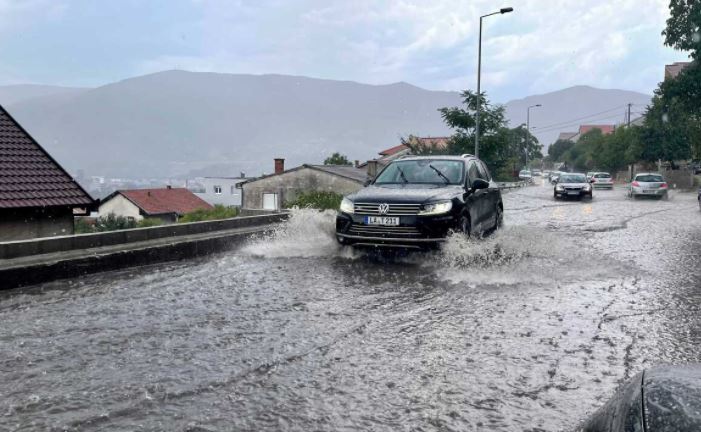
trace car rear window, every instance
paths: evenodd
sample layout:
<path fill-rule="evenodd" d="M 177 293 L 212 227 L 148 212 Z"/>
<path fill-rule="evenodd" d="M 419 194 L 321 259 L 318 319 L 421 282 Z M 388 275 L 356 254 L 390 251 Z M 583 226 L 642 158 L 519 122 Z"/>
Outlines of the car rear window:
<path fill-rule="evenodd" d="M 645 182 L 662 182 L 664 181 L 662 176 L 658 175 L 651 175 L 647 174 L 649 175 L 640 175 L 636 176 L 636 180 L 638 181 Z"/>
<path fill-rule="evenodd" d="M 594 175 L 594 178 L 609 178 L 611 177 L 610 174 L 606 173 L 599 173 Z"/>

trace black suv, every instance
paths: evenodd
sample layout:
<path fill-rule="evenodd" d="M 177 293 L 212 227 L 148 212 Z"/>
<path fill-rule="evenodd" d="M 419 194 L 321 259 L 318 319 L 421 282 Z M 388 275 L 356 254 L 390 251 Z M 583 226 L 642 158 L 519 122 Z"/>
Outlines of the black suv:
<path fill-rule="evenodd" d="M 500 227 L 503 216 L 503 205 L 500 191 L 483 162 L 472 155 L 457 156 L 413 156 L 395 160 L 385 167 L 367 187 L 343 199 L 336 219 L 336 236 L 339 243 L 360 246 L 394 246 L 414 248 L 433 245 L 442 242 L 450 231 L 461 231 L 469 235 L 477 235 Z"/>

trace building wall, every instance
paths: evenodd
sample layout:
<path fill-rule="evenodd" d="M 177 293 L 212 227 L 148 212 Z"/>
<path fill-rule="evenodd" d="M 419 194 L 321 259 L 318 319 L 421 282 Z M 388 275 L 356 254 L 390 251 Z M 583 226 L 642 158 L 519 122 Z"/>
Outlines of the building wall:
<path fill-rule="evenodd" d="M 143 219 L 138 207 L 119 193 L 109 200 L 101 204 L 98 209 L 99 217 L 107 216 L 109 213 L 113 213 L 117 216 L 130 217 L 137 221 L 139 221 Z"/>
<path fill-rule="evenodd" d="M 194 194 L 213 206 L 219 204 L 229 207 L 240 207 L 242 203 L 241 196 L 241 190 L 235 187 L 236 185 L 246 180 L 242 178 L 205 178 L 200 182 L 204 187 L 206 192 L 202 193 L 197 192 Z M 216 194 L 214 190 L 215 186 L 221 186 L 221 194 Z"/>
<path fill-rule="evenodd" d="M 294 200 L 301 192 L 320 191 L 327 191 L 346 195 L 357 191 L 363 187 L 363 183 L 309 168 L 304 168 L 294 171 L 289 171 L 279 175 L 275 175 L 243 184 L 243 209 L 263 209 L 263 193 L 278 193 L 278 203 L 281 208 L 285 203 Z"/>
<path fill-rule="evenodd" d="M 12 210 L 6 209 L 0 210 L 0 241 L 9 241 L 20 240 L 43 237 L 48 237 L 70 235 L 74 233 L 73 216 L 72 208 L 52 208 L 22 209 Z"/>

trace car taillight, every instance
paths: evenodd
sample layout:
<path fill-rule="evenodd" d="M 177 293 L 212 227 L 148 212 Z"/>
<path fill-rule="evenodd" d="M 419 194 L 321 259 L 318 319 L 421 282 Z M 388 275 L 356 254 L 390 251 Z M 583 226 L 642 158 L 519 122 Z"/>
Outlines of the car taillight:
<path fill-rule="evenodd" d="M 660 186 L 660 188 L 666 188 L 669 186 L 665 183 L 662 183 Z"/>
<path fill-rule="evenodd" d="M 641 186 L 640 185 L 638 181 L 633 181 L 632 184 L 632 186 L 637 187 Z"/>

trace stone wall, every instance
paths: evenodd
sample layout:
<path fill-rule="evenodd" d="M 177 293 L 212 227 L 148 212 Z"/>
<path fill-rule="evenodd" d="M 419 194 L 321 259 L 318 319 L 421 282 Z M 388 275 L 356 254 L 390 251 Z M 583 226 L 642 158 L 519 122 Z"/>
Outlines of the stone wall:
<path fill-rule="evenodd" d="M 309 168 L 304 167 L 299 169 L 290 171 L 277 175 L 273 175 L 243 184 L 243 209 L 263 209 L 263 194 L 273 193 L 278 195 L 278 206 L 283 207 L 286 202 L 293 201 L 300 193 L 314 191 L 325 191 L 338 193 L 344 195 L 356 192 L 364 186 L 361 182 Z"/>
<path fill-rule="evenodd" d="M 74 233 L 73 216 L 72 209 L 67 207 L 65 208 L 10 209 L 3 209 L 0 213 L 0 241 L 11 241 L 47 237 L 69 235 Z"/>

